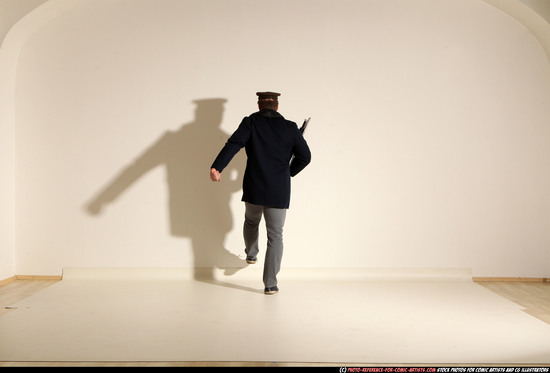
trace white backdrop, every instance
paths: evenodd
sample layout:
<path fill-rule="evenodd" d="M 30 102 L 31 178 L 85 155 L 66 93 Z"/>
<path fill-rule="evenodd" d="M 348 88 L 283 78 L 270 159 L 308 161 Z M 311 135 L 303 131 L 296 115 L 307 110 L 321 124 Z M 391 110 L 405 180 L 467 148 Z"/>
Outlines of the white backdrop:
<path fill-rule="evenodd" d="M 220 185 L 209 182 L 208 169 L 219 149 L 244 116 L 255 111 L 256 90 L 281 91 L 280 112 L 296 122 L 312 117 L 306 137 L 313 153 L 312 164 L 293 180 L 293 194 L 285 232 L 284 267 L 377 268 L 472 268 L 474 276 L 550 277 L 550 164 L 550 64 L 537 38 L 516 20 L 481 0 L 284 0 L 276 3 L 262 0 L 74 0 L 67 10 L 42 25 L 27 41 L 18 60 L 15 84 L 15 273 L 57 275 L 66 267 L 232 267 L 243 253 L 240 179 L 243 169 L 244 151 L 236 158 Z"/>

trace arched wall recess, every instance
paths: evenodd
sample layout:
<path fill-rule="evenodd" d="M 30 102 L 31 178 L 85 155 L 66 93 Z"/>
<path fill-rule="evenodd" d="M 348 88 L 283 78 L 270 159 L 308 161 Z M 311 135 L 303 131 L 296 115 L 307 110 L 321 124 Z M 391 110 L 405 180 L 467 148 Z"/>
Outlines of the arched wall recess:
<path fill-rule="evenodd" d="M 357 246 L 356 236 L 367 241 L 354 254 L 354 265 L 387 266 L 473 267 L 475 276 L 547 276 L 546 261 L 550 238 L 544 223 L 549 215 L 543 204 L 550 182 L 546 167 L 548 130 L 548 23 L 521 0 L 444 2 L 430 0 L 350 1 L 339 4 L 321 1 L 306 40 L 310 43 L 309 57 L 320 64 L 298 64 L 294 74 L 286 69 L 271 80 L 283 86 L 286 97 L 300 97 L 284 102 L 289 119 L 306 113 L 319 120 L 308 137 L 317 155 L 310 171 L 327 176 L 316 198 L 297 198 L 291 219 L 308 222 L 316 208 L 315 201 L 324 201 L 334 212 L 328 216 L 315 215 L 314 231 L 338 232 L 325 237 L 289 231 L 288 242 L 301 247 L 286 257 L 292 265 L 347 266 L 342 255 L 327 249 L 315 256 L 322 247 Z M 23 18 L 10 31 L 0 51 L 0 171 L 10 176 L 0 182 L 11 194 L 0 193 L 0 245 L 0 280 L 16 274 L 55 275 L 66 265 L 131 266 L 152 265 L 193 265 L 192 244 L 164 233 L 166 208 L 164 189 L 168 184 L 156 173 L 118 201 L 105 215 L 95 219 L 77 209 L 165 129 L 172 129 L 192 118 L 192 101 L 203 98 L 221 97 L 230 99 L 224 114 L 224 130 L 229 131 L 250 101 L 246 93 L 256 82 L 250 76 L 254 69 L 246 52 L 254 48 L 230 48 L 218 41 L 226 36 L 204 27 L 206 21 L 233 22 L 226 12 L 254 26 L 253 14 L 260 9 L 252 0 L 231 0 L 249 8 L 246 12 L 217 0 L 218 12 L 214 14 L 199 1 L 167 0 L 161 8 L 152 0 L 50 0 Z M 302 45 L 284 43 L 305 30 L 297 14 L 310 14 L 309 3 L 285 1 L 286 7 L 279 7 L 276 14 L 295 21 L 278 44 L 289 57 L 300 56 Z M 125 236 L 121 222 L 140 215 L 143 200 L 156 209 L 153 226 Z M 119 133 L 128 134 L 126 144 L 105 147 L 100 163 L 88 148 L 103 145 L 113 126 L 102 117 L 111 117 Z M 347 183 L 347 159 L 369 160 L 363 183 Z M 363 136 L 345 137 L 335 151 L 323 143 L 333 143 L 343 123 Z M 59 202 L 50 195 L 67 176 L 74 187 Z M 255 46 L 258 37 L 235 29 L 234 39 Z M 353 214 L 365 210 L 368 220 L 355 218 L 350 226 L 333 218 Z M 237 250 L 241 242 L 237 228 L 228 235 L 228 246 Z M 212 42 L 230 58 L 221 65 L 215 62 Z M 317 188 L 305 188 L 312 178 L 305 177 L 297 182 L 296 196 Z M 368 103 L 360 125 L 349 109 Z M 486 215 L 468 213 L 473 201 L 482 202 Z M 150 258 L 145 244 L 150 241 L 161 251 Z M 57 111 L 48 109 L 73 98 L 78 105 L 68 105 Z M 52 77 L 44 83 L 63 83 L 60 89 L 50 90 L 51 84 L 37 84 L 44 77 Z M 332 198 L 334 186 L 348 188 L 338 199 Z M 43 210 L 57 213 L 57 219 L 41 219 Z M 113 237 L 125 244 L 109 252 Z M 104 93 L 125 99 L 113 105 Z M 102 110 L 80 110 L 84 101 Z M 43 178 L 34 178 L 45 169 L 56 173 Z M 43 56 L 56 69 L 46 73 Z M 66 234 L 63 222 L 79 227 Z M 491 35 L 482 35 L 488 24 L 493 26 Z M 26 189 L 40 205 L 30 204 Z M 240 200 L 230 205 L 239 214 Z M 81 134 L 83 147 L 73 146 Z M 366 36 L 369 48 L 351 48 L 365 43 Z M 218 66 L 228 73 L 212 74 Z M 235 85 L 230 76 L 238 76 L 240 85 Z M 51 147 L 51 134 L 60 147 Z M 68 24 L 78 33 L 66 33 Z M 496 214 L 509 206 L 516 210 Z M 36 232 L 32 224 L 44 221 Z M 491 254 L 505 259 L 496 263 Z M 190 3 L 193 13 L 182 7 Z M 314 101 L 310 92 L 321 94 Z M 488 150 L 485 135 L 491 135 Z M 404 229 L 394 235 L 394 226 Z M 428 191 L 435 184 L 437 194 Z M 103 171 L 109 161 L 112 169 Z M 125 82 L 137 89 L 126 89 Z M 140 137 L 133 131 L 142 128 Z"/>
<path fill-rule="evenodd" d="M 545 51 L 548 58 L 550 61 L 550 24 L 543 15 L 539 14 L 536 9 L 533 8 L 518 0 L 482 0 L 496 7 L 517 20 L 525 26 L 530 31 L 531 31 L 540 42 Z"/>

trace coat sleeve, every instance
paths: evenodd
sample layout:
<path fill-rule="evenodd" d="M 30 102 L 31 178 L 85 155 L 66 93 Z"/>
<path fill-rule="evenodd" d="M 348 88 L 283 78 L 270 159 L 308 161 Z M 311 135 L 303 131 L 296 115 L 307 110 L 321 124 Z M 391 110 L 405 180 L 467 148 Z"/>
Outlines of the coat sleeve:
<path fill-rule="evenodd" d="M 296 128 L 295 140 L 293 149 L 293 153 L 294 157 L 290 165 L 290 175 L 293 177 L 305 168 L 311 161 L 311 153 L 308 145 L 301 132 Z"/>
<path fill-rule="evenodd" d="M 251 133 L 250 120 L 247 116 L 242 121 L 238 128 L 230 137 L 224 146 L 221 150 L 211 166 L 211 168 L 214 168 L 220 172 L 227 166 L 232 159 L 245 145 L 249 138 Z"/>

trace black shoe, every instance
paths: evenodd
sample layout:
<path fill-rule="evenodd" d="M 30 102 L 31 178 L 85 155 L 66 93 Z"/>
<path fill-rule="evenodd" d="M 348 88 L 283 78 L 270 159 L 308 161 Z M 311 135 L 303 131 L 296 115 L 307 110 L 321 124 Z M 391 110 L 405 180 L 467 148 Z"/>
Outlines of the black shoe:
<path fill-rule="evenodd" d="M 269 295 L 271 295 L 277 293 L 279 290 L 277 286 L 273 287 L 271 287 L 267 288 L 267 286 L 264 290 L 264 294 Z"/>
<path fill-rule="evenodd" d="M 252 257 L 248 256 L 246 258 L 246 262 L 249 264 L 255 264 L 257 262 L 257 258 L 256 257 Z"/>

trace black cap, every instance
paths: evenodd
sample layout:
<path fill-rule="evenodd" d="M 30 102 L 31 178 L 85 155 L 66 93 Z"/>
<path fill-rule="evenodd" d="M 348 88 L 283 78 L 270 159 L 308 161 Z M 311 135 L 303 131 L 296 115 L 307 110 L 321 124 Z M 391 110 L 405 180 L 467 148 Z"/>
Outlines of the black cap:
<path fill-rule="evenodd" d="M 259 100 L 266 99 L 270 99 L 277 100 L 280 95 L 280 93 L 272 92 L 257 92 L 256 95 L 257 95 Z"/>

